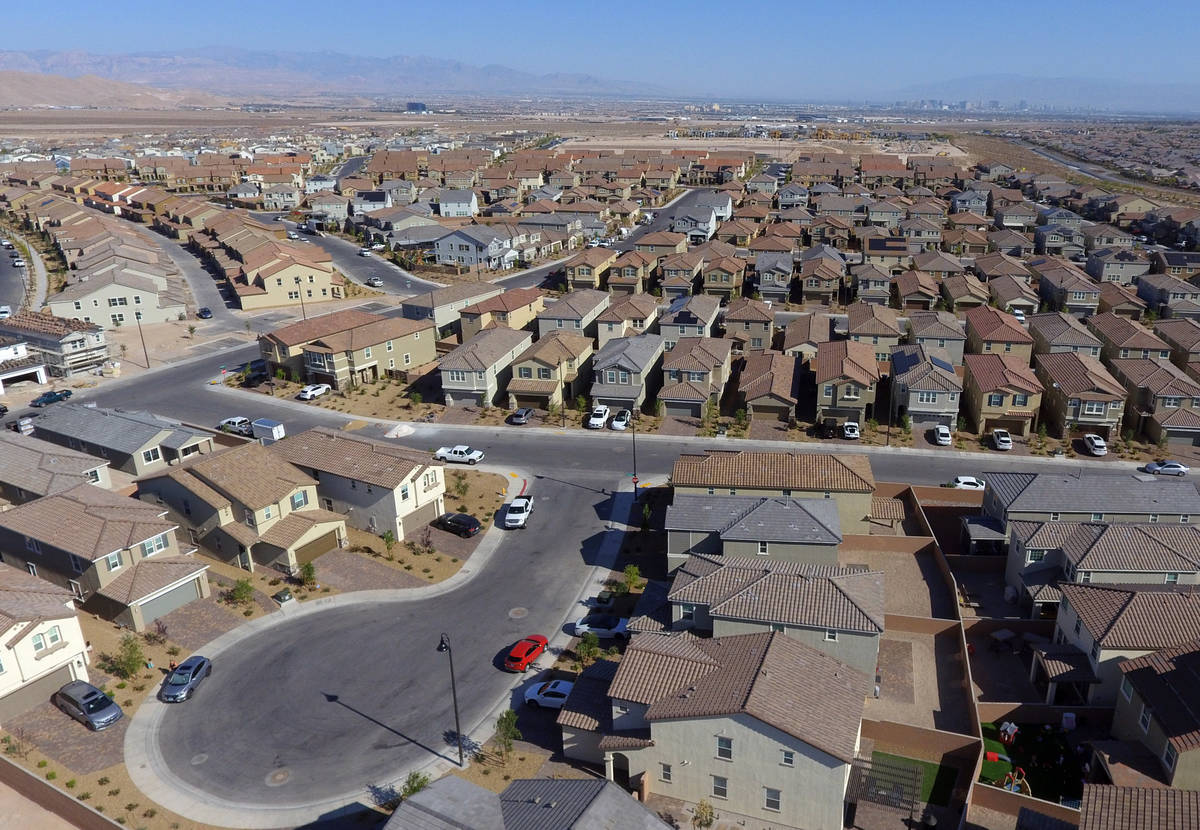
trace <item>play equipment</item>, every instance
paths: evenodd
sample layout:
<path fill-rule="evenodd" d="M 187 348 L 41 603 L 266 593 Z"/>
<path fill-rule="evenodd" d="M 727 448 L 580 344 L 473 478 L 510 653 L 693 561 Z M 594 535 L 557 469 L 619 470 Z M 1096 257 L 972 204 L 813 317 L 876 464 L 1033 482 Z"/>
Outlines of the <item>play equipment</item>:
<path fill-rule="evenodd" d="M 1024 769 L 1018 767 L 1006 774 L 1002 785 L 1004 789 L 1026 795 L 1032 795 L 1031 789 L 1025 777 Z"/>

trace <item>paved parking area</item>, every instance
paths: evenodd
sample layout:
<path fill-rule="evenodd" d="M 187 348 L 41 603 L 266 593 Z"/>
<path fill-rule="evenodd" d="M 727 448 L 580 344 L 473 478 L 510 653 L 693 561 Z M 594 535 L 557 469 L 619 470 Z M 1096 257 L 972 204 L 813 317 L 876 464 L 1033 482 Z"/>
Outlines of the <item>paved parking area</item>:
<path fill-rule="evenodd" d="M 245 618 L 238 612 L 232 612 L 219 604 L 213 597 L 192 601 L 159 619 L 167 628 L 167 635 L 170 640 L 189 652 L 195 651 L 216 638 L 245 622 Z"/>
<path fill-rule="evenodd" d="M 788 426 L 786 422 L 766 416 L 750 419 L 747 432 L 748 438 L 755 440 L 787 440 L 788 434 Z"/>
<path fill-rule="evenodd" d="M 700 424 L 699 419 L 686 416 L 667 416 L 663 417 L 662 421 L 657 432 L 660 435 L 685 436 L 695 436 L 699 430 Z"/>
<path fill-rule="evenodd" d="M 102 770 L 122 762 L 125 732 L 129 721 L 129 714 L 115 725 L 100 732 L 92 732 L 47 702 L 23 714 L 6 722 L 5 727 L 9 732 L 22 736 L 37 746 L 38 750 L 76 774 L 85 775 Z M 128 692 L 130 697 L 140 697 L 144 693 L 117 689 L 117 702 L 123 703 L 122 695 Z M 100 686 L 99 678 L 94 676 L 91 682 Z M 158 678 L 143 682 L 158 683 Z"/>
<path fill-rule="evenodd" d="M 395 589 L 416 587 L 426 583 L 417 577 L 393 567 L 370 559 L 366 555 L 335 549 L 323 555 L 315 561 L 319 582 L 326 584 L 342 592 L 382 589 Z"/>

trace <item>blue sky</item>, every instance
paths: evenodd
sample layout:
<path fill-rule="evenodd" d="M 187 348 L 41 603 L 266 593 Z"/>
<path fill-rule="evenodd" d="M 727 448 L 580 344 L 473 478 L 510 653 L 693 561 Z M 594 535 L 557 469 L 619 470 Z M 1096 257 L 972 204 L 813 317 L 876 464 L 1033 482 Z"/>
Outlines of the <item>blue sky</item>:
<path fill-rule="evenodd" d="M 303 51 L 315 48 L 374 55 L 426 55 L 480 65 L 493 62 L 533 72 L 582 72 L 602 77 L 650 81 L 667 88 L 704 94 L 798 98 L 861 98 L 893 91 L 924 81 L 991 75 L 1141 80 L 1168 79 L 1191 83 L 1200 79 L 1200 51 L 1194 47 L 1200 24 L 1194 3 L 1169 0 L 1148 4 L 1063 0 L 1057 3 L 920 0 L 916 2 L 755 2 L 652 0 L 637 2 L 489 2 L 470 0 L 357 4 L 312 0 L 237 2 L 218 0 L 183 5 L 117 0 L 59 0 L 51 6 L 10 3 L 1 20 L 7 49 L 74 49 L 102 52 L 167 51 L 216 45 Z M 1135 66 L 1140 77 L 1130 79 L 1127 73 Z"/>

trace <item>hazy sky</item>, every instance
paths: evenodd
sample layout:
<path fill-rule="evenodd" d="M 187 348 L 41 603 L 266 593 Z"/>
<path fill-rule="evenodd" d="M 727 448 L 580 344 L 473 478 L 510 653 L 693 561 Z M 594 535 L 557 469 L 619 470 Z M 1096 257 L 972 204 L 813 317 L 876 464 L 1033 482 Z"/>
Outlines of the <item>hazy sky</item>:
<path fill-rule="evenodd" d="M 0 18 L 6 49 L 73 49 L 102 52 L 167 51 L 215 45 L 295 51 L 324 50 L 374 55 L 427 55 L 479 65 L 497 63 L 532 72 L 583 72 L 602 77 L 651 81 L 664 87 L 706 94 L 785 96 L 791 98 L 871 95 L 925 81 L 1000 74 L 1052 77 L 1196 82 L 1200 78 L 1199 21 L 1194 0 L 1163 0 L 1149 4 L 1062 0 L 1056 3 L 923 0 L 916 2 L 736 2 L 705 0 L 642 0 L 638 2 L 534 2 L 482 0 L 356 3 L 304 0 L 241 2 L 214 0 L 191 4 L 82 0 L 60 0 L 52 4 L 10 3 Z"/>

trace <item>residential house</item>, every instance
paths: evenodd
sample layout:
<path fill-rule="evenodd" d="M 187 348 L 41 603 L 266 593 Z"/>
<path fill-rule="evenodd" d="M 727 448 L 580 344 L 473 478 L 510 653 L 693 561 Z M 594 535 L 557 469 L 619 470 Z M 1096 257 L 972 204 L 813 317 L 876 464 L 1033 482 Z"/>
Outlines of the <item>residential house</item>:
<path fill-rule="evenodd" d="M 262 444 L 248 443 L 139 481 L 138 498 L 167 506 L 186 528 L 191 538 L 210 555 L 229 564 L 252 571 L 259 565 L 295 575 L 302 565 L 346 544 L 345 517 L 319 507 L 316 480 Z"/>
<path fill-rule="evenodd" d="M 818 345 L 816 354 L 811 362 L 817 386 L 816 411 L 816 422 L 832 420 L 840 424 L 849 421 L 861 424 L 873 418 L 877 384 L 881 378 L 874 345 L 851 341 L 832 341 Z"/>
<path fill-rule="evenodd" d="M 1149 272 L 1150 262 L 1141 252 L 1125 248 L 1110 248 L 1091 250 L 1085 265 L 1085 271 L 1095 280 L 1102 283 L 1113 282 L 1125 285 L 1135 284 L 1138 279 Z"/>
<path fill-rule="evenodd" d="M 1142 326 L 1128 319 L 1109 312 L 1092 316 L 1087 321 L 1088 328 L 1102 340 L 1102 359 L 1107 362 L 1114 359 L 1137 357 L 1166 361 L 1170 359 L 1170 346 L 1160 338 Z"/>
<path fill-rule="evenodd" d="M 615 294 L 639 294 L 645 291 L 654 269 L 656 261 L 654 257 L 649 254 L 634 250 L 622 253 L 610 267 L 608 273 L 608 290 Z"/>
<path fill-rule="evenodd" d="M 1140 320 L 1148 308 L 1146 302 L 1138 297 L 1131 287 L 1122 286 L 1116 283 L 1104 283 L 1101 287 L 1098 308 L 1098 313 L 1110 313 L 1133 320 Z"/>
<path fill-rule="evenodd" d="M 1137 295 L 1147 303 L 1149 309 L 1160 317 L 1170 317 L 1200 318 L 1200 288 L 1192 283 L 1167 274 L 1143 273 L 1137 282 Z"/>
<path fill-rule="evenodd" d="M 781 252 L 763 252 L 756 255 L 754 261 L 755 285 L 760 296 L 765 300 L 782 303 L 789 301 L 791 294 L 791 285 L 794 273 L 794 261 L 791 253 Z"/>
<path fill-rule="evenodd" d="M 877 236 L 866 239 L 863 249 L 863 263 L 867 265 L 873 265 L 894 275 L 902 272 L 912 263 L 912 254 L 907 237 L 901 236 Z"/>
<path fill-rule="evenodd" d="M 968 190 L 956 194 L 950 198 L 950 208 L 953 213 L 973 212 L 977 214 L 986 214 L 988 205 L 988 193 Z"/>
<path fill-rule="evenodd" d="M 1034 231 L 1036 253 L 1054 255 L 1071 258 L 1082 257 L 1085 251 L 1085 237 L 1080 229 L 1058 224 L 1040 225 Z"/>
<path fill-rule="evenodd" d="M 1155 321 L 1154 332 L 1171 347 L 1171 361 L 1193 378 L 1200 380 L 1200 323 L 1189 317 Z"/>
<path fill-rule="evenodd" d="M 670 232 L 685 235 L 690 244 L 695 245 L 701 244 L 712 238 L 716 231 L 718 223 L 718 218 L 715 210 L 710 206 L 694 204 L 671 217 Z"/>
<path fill-rule="evenodd" d="M 843 533 L 867 534 L 869 527 L 875 483 L 868 456 L 853 454 L 821 454 L 779 451 L 763 452 L 731 450 L 707 450 L 701 453 L 683 453 L 675 462 L 670 479 L 674 494 L 721 496 L 794 497 L 804 499 L 833 499 L 838 506 L 839 525 Z"/>
<path fill-rule="evenodd" d="M 659 331 L 663 338 L 667 349 L 673 348 L 676 342 L 683 337 L 707 337 L 716 333 L 717 321 L 721 307 L 719 298 L 708 295 L 695 295 L 675 299 L 659 319 Z"/>
<path fill-rule="evenodd" d="M 908 342 L 922 346 L 927 353 L 943 353 L 954 366 L 962 366 L 966 337 L 961 322 L 952 313 L 944 311 L 913 311 L 908 314 Z"/>
<path fill-rule="evenodd" d="M 106 326 L 117 327 L 139 321 L 146 324 L 176 321 L 186 314 L 185 304 L 181 299 L 159 287 L 153 279 L 133 273 L 128 268 L 99 274 L 91 273 L 68 282 L 63 290 L 46 298 L 46 307 L 52 315 L 61 318 L 81 317 L 86 322 L 96 322 Z"/>
<path fill-rule="evenodd" d="M 780 210 L 787 210 L 798 207 L 805 208 L 809 205 L 809 191 L 805 186 L 799 183 L 793 182 L 780 187 L 776 194 Z"/>
<path fill-rule="evenodd" d="M 732 342 L 725 339 L 702 337 L 682 338 L 664 354 L 662 363 L 663 382 L 657 398 L 664 406 L 664 414 L 671 416 L 701 418 L 706 404 L 719 405 L 731 373 Z"/>
<path fill-rule="evenodd" d="M 1126 427 L 1156 443 L 1164 441 L 1170 446 L 1183 448 L 1200 445 L 1200 384 L 1174 363 L 1137 358 L 1111 360 L 1109 366 L 1115 379 L 1123 385 L 1128 395 L 1124 414 Z"/>
<path fill-rule="evenodd" d="M 266 365 L 269 372 L 273 374 L 281 370 L 289 377 L 298 381 L 303 378 L 304 362 L 304 347 L 309 343 L 320 338 L 341 334 L 356 327 L 376 324 L 386 319 L 382 316 L 353 309 L 349 309 L 304 320 L 259 336 L 258 340 L 261 358 Z"/>
<path fill-rule="evenodd" d="M 501 286 L 488 283 L 459 283 L 402 299 L 402 317 L 412 320 L 431 320 L 439 338 L 461 333 L 461 310 L 500 295 L 506 290 Z"/>
<path fill-rule="evenodd" d="M 704 293 L 730 300 L 740 297 L 745 276 L 746 261 L 735 257 L 720 257 L 711 260 L 701 267 L 702 289 Z M 664 275 L 666 275 L 667 267 L 664 261 Z"/>
<path fill-rule="evenodd" d="M 757 417 L 785 422 L 790 425 L 795 422 L 799 395 L 801 364 L 795 353 L 782 354 L 768 350 L 753 352 L 744 357 L 739 375 L 737 392 L 739 405 L 751 420 Z"/>
<path fill-rule="evenodd" d="M 442 464 L 430 460 L 429 455 L 393 443 L 323 427 L 317 427 L 272 443 L 268 449 L 316 481 L 316 495 L 324 511 L 345 515 L 348 524 L 375 535 L 392 534 L 396 542 L 412 537 L 445 512 L 445 476 Z"/>
<path fill-rule="evenodd" d="M 635 250 L 653 256 L 658 261 L 673 254 L 684 253 L 687 249 L 687 238 L 684 234 L 659 231 L 646 234 L 635 241 Z"/>
<path fill-rule="evenodd" d="M 532 334 L 526 331 L 498 327 L 483 330 L 443 357 L 439 365 L 446 406 L 465 405 L 485 407 L 499 403 L 512 375 L 511 363 L 533 342 Z"/>
<path fill-rule="evenodd" d="M 646 333 L 633 337 L 618 338 L 608 341 L 595 355 L 593 361 L 593 380 L 590 391 L 592 406 L 607 405 L 613 409 L 625 408 L 638 413 L 646 402 L 654 399 L 659 386 L 661 364 L 664 352 L 664 339 L 659 335 Z"/>
<path fill-rule="evenodd" d="M 0 551 L 6 564 L 68 590 L 83 610 L 141 632 L 159 618 L 196 599 L 208 596 L 207 565 L 190 555 L 181 553 L 175 532 L 178 526 L 163 509 L 86 483 L 0 512 Z"/>
<path fill-rule="evenodd" d="M 736 350 L 740 352 L 751 350 L 768 349 L 772 347 L 775 332 L 774 315 L 770 307 L 762 301 L 739 297 L 731 301 L 726 307 L 724 319 L 725 337 L 734 341 Z"/>
<path fill-rule="evenodd" d="M 988 281 L 987 286 L 991 302 L 999 309 L 1010 314 L 1019 311 L 1027 318 L 1039 309 L 1039 298 L 1025 279 L 1015 278 L 1008 275 L 1003 275 Z"/>
<path fill-rule="evenodd" d="M 916 270 L 930 275 L 939 280 L 944 280 L 965 271 L 964 266 L 955 258 L 939 250 L 923 252 L 913 257 L 913 265 Z"/>
<path fill-rule="evenodd" d="M 807 362 L 814 357 L 819 345 L 832 339 L 832 319 L 826 314 L 805 313 L 797 315 L 790 320 L 784 331 L 782 347 L 783 354 L 802 357 L 802 362 Z"/>
<path fill-rule="evenodd" d="M 444 217 L 470 217 L 478 215 L 479 211 L 478 197 L 474 190 L 443 190 L 439 197 L 439 214 Z"/>
<path fill-rule="evenodd" d="M 969 228 L 952 228 L 942 233 L 941 248 L 945 251 L 956 256 L 973 258 L 987 254 L 991 247 L 985 232 Z"/>
<path fill-rule="evenodd" d="M 1126 389 L 1103 366 L 1098 358 L 1078 352 L 1040 353 L 1035 360 L 1036 374 L 1044 389 L 1042 404 L 1042 421 L 1053 434 L 1063 437 L 1073 437 L 1088 433 L 1095 433 L 1106 439 L 1118 435 L 1126 397 Z"/>
<path fill-rule="evenodd" d="M 904 221 L 905 211 L 903 206 L 894 202 L 884 200 L 872 203 L 867 206 L 868 221 L 873 225 L 888 229 L 900 227 Z"/>
<path fill-rule="evenodd" d="M 882 362 L 889 360 L 892 349 L 900 343 L 904 336 L 904 331 L 898 321 L 897 312 L 885 306 L 858 302 L 847 307 L 847 335 L 849 340 L 859 343 L 866 343 L 872 346 L 877 361 Z"/>
<path fill-rule="evenodd" d="M 81 373 L 89 373 L 101 366 L 109 359 L 105 330 L 96 324 L 79 319 L 57 317 L 49 313 L 23 309 L 0 321 L 0 337 L 24 343 L 27 351 L 39 360 L 52 377 L 71 377 Z"/>
<path fill-rule="evenodd" d="M 598 332 L 597 317 L 611 305 L 613 296 L 606 292 L 589 289 L 571 291 L 547 307 L 537 315 L 537 332 L 539 337 L 543 337 L 555 330 L 564 330 L 596 339 Z"/>
<path fill-rule="evenodd" d="M 602 348 L 609 340 L 620 337 L 633 336 L 652 330 L 659 314 L 658 298 L 644 294 L 635 295 L 618 295 L 612 303 L 596 318 L 597 336 L 597 345 Z"/>
<path fill-rule="evenodd" d="M 1032 357 L 1033 338 L 1013 316 L 987 306 L 983 306 L 966 311 L 967 351 L 978 354 L 987 353 L 1008 354 L 1018 356 L 1028 363 Z"/>
<path fill-rule="evenodd" d="M 542 336 L 514 359 L 511 379 L 508 384 L 508 404 L 511 409 L 526 407 L 548 411 L 554 408 L 561 410 L 585 393 L 591 382 L 592 369 L 591 365 L 594 346 L 592 338 L 572 331 L 554 330 Z"/>
<path fill-rule="evenodd" d="M 312 383 L 326 383 L 336 390 L 344 390 L 431 364 L 436 358 L 435 334 L 432 322 L 397 318 L 382 318 L 377 321 L 311 340 L 303 345 L 303 367 L 305 380 Z"/>
<path fill-rule="evenodd" d="M 6 564 L 0 564 L 0 661 L 5 670 L 0 673 L 0 725 L 39 705 L 44 704 L 60 687 L 74 680 L 88 681 L 87 665 L 90 661 L 87 645 L 79 623 L 75 604 L 76 596 L 67 589 Z"/>
<path fill-rule="evenodd" d="M 828 258 L 814 257 L 803 261 L 800 266 L 798 280 L 804 302 L 829 306 L 838 300 L 842 286 L 843 270 L 840 265 L 836 265 Z"/>
<path fill-rule="evenodd" d="M 991 472 L 986 475 L 987 485 L 983 502 L 984 513 L 1005 526 L 1018 521 L 1041 522 L 1085 522 L 1098 520 L 1110 523 L 1134 523 L 1190 524 L 1192 517 L 1200 516 L 1200 495 L 1192 483 L 1134 474 L 1116 475 L 1072 471 L 1061 473 L 1021 473 Z"/>
<path fill-rule="evenodd" d="M 1033 354 L 1072 352 L 1099 358 L 1101 354 L 1101 341 L 1075 317 L 1064 312 L 1047 312 L 1030 315 L 1026 321 L 1029 332 L 1033 339 Z"/>
<path fill-rule="evenodd" d="M 161 470 L 196 455 L 213 453 L 214 444 L 212 435 L 170 419 L 144 412 L 102 408 L 75 403 L 63 402 L 43 411 L 34 421 L 34 437 L 106 460 L 113 468 L 135 476 L 141 476 Z"/>
<path fill-rule="evenodd" d="M 1028 270 L 1021 261 L 1004 253 L 990 253 L 975 259 L 973 269 L 983 280 L 990 281 L 1002 276 L 1009 276 L 1019 280 L 1027 285 L 1031 285 L 1031 276 Z"/>
<path fill-rule="evenodd" d="M 529 328 L 545 305 L 545 294 L 541 289 L 534 287 L 511 289 L 459 309 L 461 338 L 465 342 L 486 328 L 505 327 L 516 330 Z"/>
<path fill-rule="evenodd" d="M 915 429 L 941 425 L 954 428 L 957 422 L 963 386 L 946 352 L 927 349 L 914 343 L 894 347 L 890 356 L 892 363 L 892 388 L 891 397 L 894 420 L 899 423 L 906 417 L 910 418 Z"/>
<path fill-rule="evenodd" d="M 1133 245 L 1133 235 L 1127 231 L 1119 229 L 1111 225 L 1102 223 L 1088 224 L 1081 228 L 1085 239 L 1085 247 L 1089 253 L 1104 249 L 1131 249 Z"/>
<path fill-rule="evenodd" d="M 484 268 L 495 270 L 510 267 L 516 264 L 520 254 L 512 248 L 512 236 L 496 227 L 483 225 L 467 225 L 447 232 L 436 239 L 434 246 L 437 264 L 477 269 Z"/>
<path fill-rule="evenodd" d="M 964 355 L 963 413 L 978 432 L 985 433 L 997 428 L 1005 429 L 1014 435 L 1023 436 L 1031 433 L 1040 407 L 1043 386 L 1028 363 L 1028 357 L 1014 354 L 987 353 Z"/>
<path fill-rule="evenodd" d="M 28 381 L 43 386 L 48 380 L 45 366 L 37 355 L 29 350 L 26 343 L 16 339 L 0 337 L 0 395 L 5 394 L 5 384 L 13 384 L 22 381 Z"/>
<path fill-rule="evenodd" d="M 694 556 L 701 555 L 723 561 L 725 556 L 738 560 L 744 557 L 763 557 L 762 561 L 800 563 L 817 568 L 838 568 L 838 548 L 843 538 L 839 522 L 838 505 L 831 499 L 803 498 L 779 496 L 719 496 L 677 493 L 666 512 L 664 527 L 667 532 L 667 573 L 675 573 Z M 703 617 L 695 622 L 698 628 L 712 630 L 711 621 Z"/>
<path fill-rule="evenodd" d="M 612 249 L 598 247 L 585 249 L 566 263 L 563 268 L 569 290 L 592 289 L 600 289 L 611 267 L 617 261 L 618 253 Z"/>
<path fill-rule="evenodd" d="M 1200 789 L 1200 759 L 1193 739 L 1200 731 L 1199 701 L 1200 687 L 1200 642 L 1194 639 L 1178 646 L 1164 649 L 1117 663 L 1121 678 L 1112 724 L 1113 737 L 1142 747 L 1160 766 L 1151 777 L 1177 790 L 1166 791 L 1188 798 L 1182 791 Z M 1164 810 L 1154 822 L 1160 826 L 1187 821 L 1183 809 Z M 1143 807 L 1138 818 L 1144 821 L 1150 819 Z M 1107 812 L 1115 817 L 1121 809 L 1115 806 Z M 1200 815 L 1194 804 L 1189 812 L 1194 817 Z"/>
<path fill-rule="evenodd" d="M 18 504 L 68 489 L 87 482 L 103 489 L 113 489 L 108 460 L 14 431 L 4 430 L 0 435 L 0 495 L 9 503 Z"/>
<path fill-rule="evenodd" d="M 851 269 L 851 279 L 854 290 L 855 299 L 859 302 L 887 305 L 890 299 L 891 275 L 880 267 L 868 264 L 862 264 Z"/>
<path fill-rule="evenodd" d="M 948 310 L 956 312 L 989 304 L 990 296 L 989 288 L 971 274 L 962 273 L 945 278 L 942 282 L 941 288 Z"/>
<path fill-rule="evenodd" d="M 1164 273 L 1182 279 L 1190 281 L 1200 273 L 1200 252 L 1193 252 L 1171 251 L 1156 251 L 1151 255 L 1152 271 L 1156 273 Z"/>
<path fill-rule="evenodd" d="M 690 295 L 698 283 L 705 261 L 705 255 L 696 248 L 685 253 L 671 255 L 663 258 L 660 264 L 661 285 L 663 293 L 668 299 Z M 719 284 L 721 275 L 714 274 L 715 282 Z"/>
<path fill-rule="evenodd" d="M 932 276 L 922 271 L 910 270 L 904 272 L 893 278 L 892 283 L 892 292 L 899 307 L 908 310 L 931 310 L 935 304 L 940 300 L 941 294 L 938 281 Z"/>
<path fill-rule="evenodd" d="M 1026 204 L 1012 204 L 997 208 L 993 212 L 994 224 L 997 229 L 1004 230 L 1012 230 L 1023 233 L 1029 231 L 1036 225 L 1037 213 L 1032 207 Z"/>

